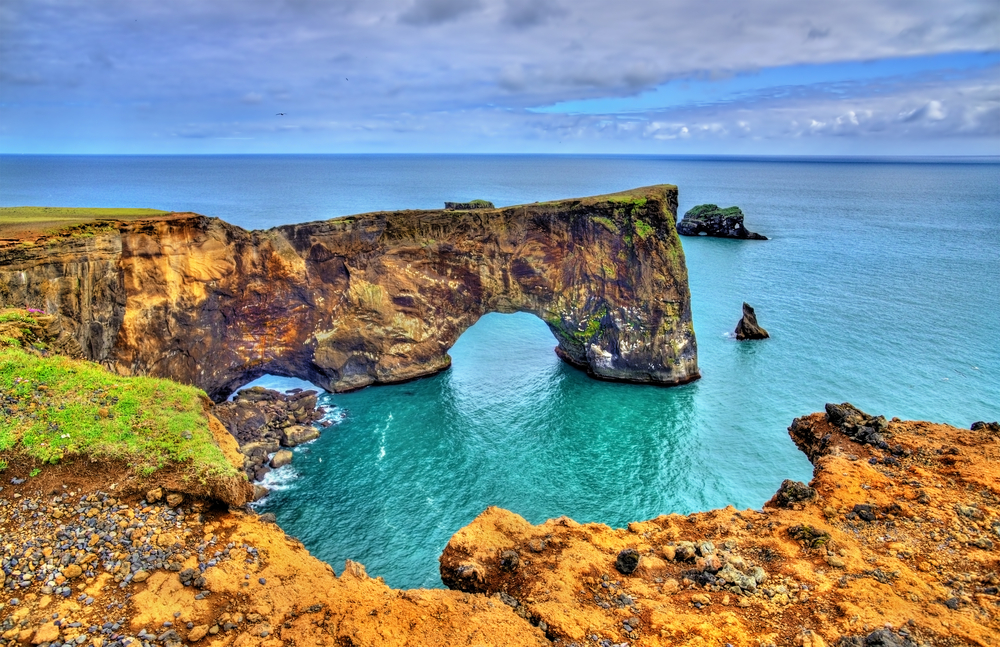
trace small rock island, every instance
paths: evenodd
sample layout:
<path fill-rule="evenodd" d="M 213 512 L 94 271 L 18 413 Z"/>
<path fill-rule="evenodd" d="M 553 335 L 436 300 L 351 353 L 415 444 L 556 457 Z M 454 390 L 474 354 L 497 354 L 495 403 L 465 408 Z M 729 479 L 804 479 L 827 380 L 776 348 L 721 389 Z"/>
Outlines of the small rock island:
<path fill-rule="evenodd" d="M 686 236 L 706 236 L 737 239 L 754 240 L 768 240 L 764 235 L 748 231 L 744 225 L 744 215 L 740 208 L 735 206 L 723 209 L 714 204 L 702 204 L 694 207 L 684 214 L 684 218 L 677 226 L 678 234 Z"/>
<path fill-rule="evenodd" d="M 769 333 L 758 324 L 754 309 L 748 303 L 743 302 L 743 315 L 737 325 L 735 332 L 737 340 L 757 340 L 769 338 Z"/>

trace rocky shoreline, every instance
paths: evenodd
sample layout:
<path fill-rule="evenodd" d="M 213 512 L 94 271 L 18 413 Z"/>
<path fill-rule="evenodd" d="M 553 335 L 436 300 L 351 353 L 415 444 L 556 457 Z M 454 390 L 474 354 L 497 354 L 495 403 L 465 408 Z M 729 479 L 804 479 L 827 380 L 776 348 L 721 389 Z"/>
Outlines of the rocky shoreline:
<path fill-rule="evenodd" d="M 534 527 L 513 513 L 491 507 L 452 538 L 441 557 L 442 578 L 453 590 L 394 591 L 350 561 L 340 578 L 277 527 L 254 514 L 191 498 L 170 487 L 121 494 L 115 467 L 98 464 L 52 466 L 33 479 L 26 464 L 10 467 L 0 494 L 0 531 L 4 537 L 0 605 L 0 645 L 77 645 L 151 647 L 159 645 L 421 645 L 702 646 L 707 645 L 840 647 L 995 646 L 1000 635 L 1000 480 L 1000 436 L 994 423 L 975 423 L 975 430 L 872 416 L 846 403 L 794 420 L 788 433 L 816 467 L 810 484 L 787 481 L 761 510 L 724 509 L 685 515 L 666 515 L 617 529 L 559 518 Z M 257 392 L 246 399 L 279 408 L 273 395 Z"/>
<path fill-rule="evenodd" d="M 318 406 L 318 392 L 313 390 L 292 389 L 284 394 L 277 391 L 260 387 L 252 387 L 238 392 L 233 399 L 216 405 L 212 412 L 236 440 L 244 460 L 242 468 L 250 483 L 259 483 L 270 471 L 291 463 L 294 456 L 290 449 L 319 438 L 321 427 L 326 428 L 330 424 L 323 421 L 327 411 L 325 407 Z M 254 500 L 262 498 L 268 492 L 260 485 L 255 485 Z"/>

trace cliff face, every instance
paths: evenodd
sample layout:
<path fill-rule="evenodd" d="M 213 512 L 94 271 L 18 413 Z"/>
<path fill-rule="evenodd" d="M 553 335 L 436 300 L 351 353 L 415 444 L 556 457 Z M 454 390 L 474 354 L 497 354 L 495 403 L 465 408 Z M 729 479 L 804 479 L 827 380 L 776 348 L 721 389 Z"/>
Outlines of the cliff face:
<path fill-rule="evenodd" d="M 488 312 L 530 312 L 545 320 L 556 337 L 560 356 L 599 378 L 672 385 L 699 377 L 684 256 L 675 229 L 677 187 L 662 185 L 614 195 L 475 211 L 412 211 L 376 213 L 249 232 L 214 218 L 182 213 L 168 219 L 103 223 L 102 227 L 41 238 L 33 244 L 0 247 L 0 299 L 4 304 L 40 308 L 57 315 L 89 357 L 123 373 L 165 376 L 200 386 L 218 401 L 246 382 L 267 373 L 299 377 L 335 391 L 426 376 L 449 366 L 448 350 L 465 330 Z"/>

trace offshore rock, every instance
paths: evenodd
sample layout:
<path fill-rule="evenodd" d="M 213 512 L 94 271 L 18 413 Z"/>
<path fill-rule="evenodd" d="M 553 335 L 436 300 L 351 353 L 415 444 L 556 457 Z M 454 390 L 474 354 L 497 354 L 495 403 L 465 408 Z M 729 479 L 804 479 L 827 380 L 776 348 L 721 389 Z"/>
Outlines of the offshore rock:
<path fill-rule="evenodd" d="M 696 205 L 685 214 L 683 219 L 677 226 L 678 233 L 687 236 L 697 236 L 701 235 L 726 238 L 758 240 L 768 240 L 765 236 L 747 230 L 744 225 L 744 215 L 739 207 L 731 207 L 721 210 L 717 205 L 711 204 Z"/>
<path fill-rule="evenodd" d="M 487 312 L 531 312 L 545 321 L 557 340 L 560 357 L 601 379 L 668 385 L 683 384 L 699 377 L 685 261 L 675 227 L 677 187 L 662 185 L 611 195 L 492 209 L 380 212 L 251 232 L 196 213 L 147 220 L 107 221 L 86 237 L 62 233 L 40 236 L 30 244 L 0 243 L 0 303 L 37 308 L 56 315 L 62 330 L 77 340 L 84 356 L 124 374 L 162 376 L 202 387 L 214 401 L 222 401 L 239 386 L 268 373 L 301 378 L 334 392 L 428 376 L 451 365 L 447 352 L 461 334 Z"/>
<path fill-rule="evenodd" d="M 769 338 L 768 332 L 760 326 L 757 321 L 754 309 L 744 301 L 743 306 L 743 315 L 736 328 L 735 333 L 737 340 L 757 340 Z"/>

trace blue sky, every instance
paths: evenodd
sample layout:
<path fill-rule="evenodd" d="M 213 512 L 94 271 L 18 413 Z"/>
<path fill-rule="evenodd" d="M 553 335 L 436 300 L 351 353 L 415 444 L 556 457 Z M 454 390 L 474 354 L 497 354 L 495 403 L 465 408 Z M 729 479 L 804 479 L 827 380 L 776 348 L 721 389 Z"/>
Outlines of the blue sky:
<path fill-rule="evenodd" d="M 618 0 L 196 0 L 5 0 L 0 6 L 0 153 L 229 153 L 464 152 L 861 155 L 868 154 L 963 155 L 1000 154 L 1000 5 L 993 0 L 878 0 L 804 3 L 799 0 Z"/>

